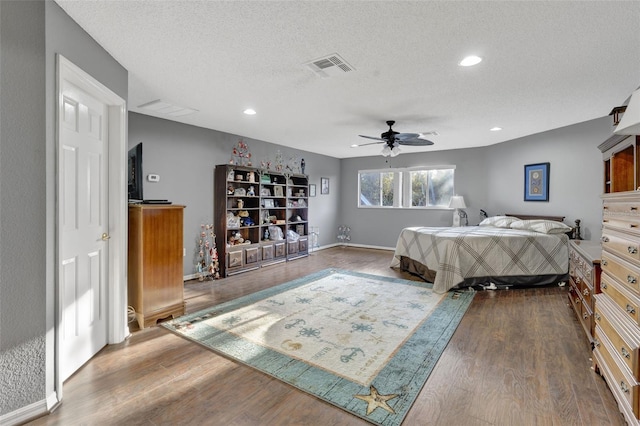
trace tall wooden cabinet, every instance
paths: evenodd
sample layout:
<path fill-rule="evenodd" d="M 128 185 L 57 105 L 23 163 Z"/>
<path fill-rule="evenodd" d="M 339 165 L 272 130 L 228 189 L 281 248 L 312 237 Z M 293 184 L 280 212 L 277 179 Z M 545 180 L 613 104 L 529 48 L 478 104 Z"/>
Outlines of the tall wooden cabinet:
<path fill-rule="evenodd" d="M 221 276 L 227 276 L 308 255 L 308 176 L 301 174 L 288 174 L 270 171 L 266 172 L 251 167 L 223 164 L 215 167 L 214 182 L 214 217 L 217 249 L 219 254 Z"/>
<path fill-rule="evenodd" d="M 640 184 L 640 136 L 612 136 L 599 147 L 603 153 L 604 169 L 603 218 L 601 268 L 601 294 L 595 295 L 594 320 L 594 367 L 606 380 L 627 422 L 636 425 L 640 425 L 640 361 L 639 357 L 640 339 L 640 193 L 637 189 Z"/>
<path fill-rule="evenodd" d="M 184 206 L 176 205 L 157 205 L 131 204 L 129 208 L 128 271 L 128 303 L 135 310 L 136 318 L 141 329 L 155 324 L 161 319 L 183 315 L 185 306 L 183 291 L 183 214 Z"/>

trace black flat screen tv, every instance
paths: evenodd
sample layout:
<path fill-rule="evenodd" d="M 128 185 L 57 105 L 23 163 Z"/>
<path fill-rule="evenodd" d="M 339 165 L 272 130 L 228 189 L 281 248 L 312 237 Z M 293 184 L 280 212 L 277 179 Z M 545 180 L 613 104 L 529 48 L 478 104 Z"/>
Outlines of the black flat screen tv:
<path fill-rule="evenodd" d="M 133 202 L 144 200 L 143 195 L 143 183 L 142 160 L 142 143 L 140 143 L 129 150 L 128 155 L 128 199 Z"/>

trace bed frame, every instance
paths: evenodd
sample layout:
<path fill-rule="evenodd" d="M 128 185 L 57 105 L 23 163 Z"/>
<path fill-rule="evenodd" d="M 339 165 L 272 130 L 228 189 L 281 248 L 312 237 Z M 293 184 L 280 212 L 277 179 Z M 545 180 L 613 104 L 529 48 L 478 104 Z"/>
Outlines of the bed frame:
<path fill-rule="evenodd" d="M 492 277 L 490 286 L 486 285 L 487 278 L 468 278 L 458 287 L 473 287 L 485 289 L 507 289 L 517 287 L 525 287 L 555 284 L 563 287 L 568 279 L 568 273 L 563 275 L 523 276 L 497 277 Z M 402 256 L 400 269 L 420 277 L 428 282 L 432 282 L 435 278 L 435 272 L 418 262 Z M 537 215 L 529 215 L 504 213 L 505 216 L 509 216 L 516 217 L 522 220 L 537 220 L 535 219 L 550 220 L 560 222 L 564 222 L 565 216 Z M 570 239 L 580 239 L 580 230 L 579 226 L 580 220 L 576 220 L 576 227 L 572 227 L 572 230 L 566 233 Z"/>

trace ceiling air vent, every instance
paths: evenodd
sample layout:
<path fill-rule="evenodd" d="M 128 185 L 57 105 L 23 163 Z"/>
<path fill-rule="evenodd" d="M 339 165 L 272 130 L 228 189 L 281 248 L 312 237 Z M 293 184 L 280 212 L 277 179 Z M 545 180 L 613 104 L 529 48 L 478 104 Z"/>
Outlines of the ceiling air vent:
<path fill-rule="evenodd" d="M 309 62 L 305 64 L 308 68 L 321 77 L 326 78 L 343 74 L 356 70 L 342 58 L 338 54 L 334 53 L 318 59 Z"/>
<path fill-rule="evenodd" d="M 179 106 L 167 101 L 159 99 L 137 106 L 141 109 L 161 114 L 168 115 L 174 117 L 178 117 L 187 115 L 192 114 L 199 111 L 195 109 Z"/>

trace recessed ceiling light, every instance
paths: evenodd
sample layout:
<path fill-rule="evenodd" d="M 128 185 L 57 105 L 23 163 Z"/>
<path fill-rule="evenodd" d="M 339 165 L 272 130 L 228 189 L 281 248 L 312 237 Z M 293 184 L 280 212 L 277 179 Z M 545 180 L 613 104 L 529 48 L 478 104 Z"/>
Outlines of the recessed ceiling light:
<path fill-rule="evenodd" d="M 483 58 L 473 55 L 465 57 L 462 61 L 458 62 L 460 66 L 464 66 L 466 67 L 475 65 L 481 62 Z"/>
<path fill-rule="evenodd" d="M 489 130 L 491 131 L 500 131 L 503 129 L 500 127 L 494 127 Z"/>
<path fill-rule="evenodd" d="M 256 111 L 250 108 L 249 109 L 245 109 L 243 112 L 244 114 L 249 115 L 255 115 L 256 113 Z"/>

